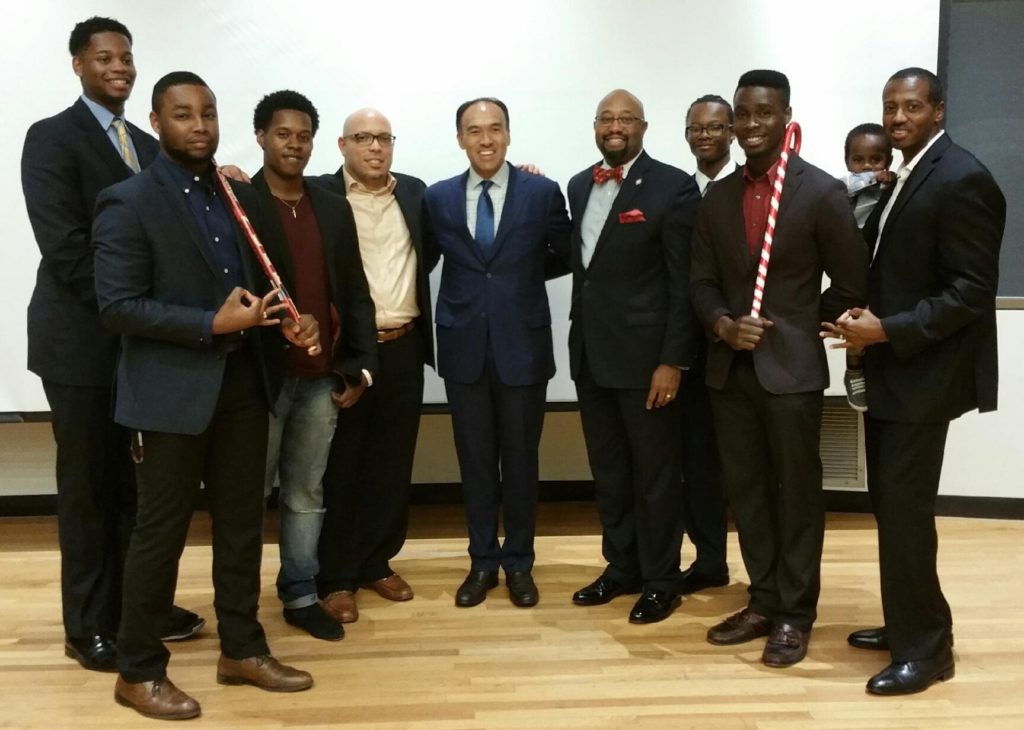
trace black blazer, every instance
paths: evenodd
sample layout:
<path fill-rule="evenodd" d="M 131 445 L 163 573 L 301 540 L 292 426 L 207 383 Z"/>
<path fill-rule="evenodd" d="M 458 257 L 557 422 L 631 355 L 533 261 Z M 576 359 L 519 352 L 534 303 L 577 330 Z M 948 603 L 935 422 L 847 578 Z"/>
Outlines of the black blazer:
<path fill-rule="evenodd" d="M 416 285 L 416 298 L 420 314 L 416 329 L 424 344 L 426 363 L 435 368 L 435 363 L 431 300 L 429 274 L 437 263 L 440 255 L 435 236 L 427 214 L 424 199 L 425 183 L 418 178 L 400 173 L 390 173 L 397 179 L 394 194 L 407 226 L 417 258 Z M 336 194 L 348 197 L 343 175 L 343 168 L 339 168 L 334 174 L 323 175 L 312 179 Z"/>
<path fill-rule="evenodd" d="M 95 252 L 95 282 L 101 320 L 106 327 L 121 335 L 121 355 L 117 365 L 114 421 L 132 429 L 196 435 L 209 426 L 220 392 L 226 359 L 219 341 L 210 332 L 213 316 L 228 294 L 222 283 L 210 250 L 170 172 L 171 161 L 161 156 L 143 172 L 100 193 L 92 235 Z M 273 402 L 266 371 L 264 340 L 281 343 L 280 330 L 256 327 L 248 331 L 249 349 L 261 373 L 268 409 Z M 244 286 L 253 293 L 265 294 L 270 287 L 236 224 L 235 241 L 242 261 Z M 259 197 L 251 185 L 231 184 L 261 240 L 266 237 Z"/>
<path fill-rule="evenodd" d="M 102 189 L 133 175 L 88 107 L 80 98 L 72 106 L 53 117 L 34 123 L 27 132 L 21 161 L 22 183 L 29 219 L 42 256 L 28 310 L 28 368 L 43 379 L 69 385 L 104 387 L 112 386 L 119 338 L 101 325 L 96 302 L 91 234 L 96 198 Z M 155 159 L 159 148 L 156 140 L 129 122 L 127 126 L 143 169 Z"/>
<path fill-rule="evenodd" d="M 868 347 L 865 360 L 869 410 L 873 417 L 891 421 L 930 422 L 949 420 L 977 407 L 982 412 L 996 409 L 998 380 L 995 305 L 1000 247 L 1005 223 L 1006 200 L 989 171 L 972 155 L 944 135 L 933 144 L 912 171 L 888 217 L 870 270 L 868 304 L 883 323 L 889 342 Z M 863 231 L 870 247 L 874 248 L 880 218 L 892 191 L 884 193 Z"/>
<path fill-rule="evenodd" d="M 751 355 L 760 384 L 770 393 L 785 394 L 823 390 L 829 382 L 826 354 L 819 334 L 821 321 L 834 321 L 845 309 L 865 304 L 867 284 L 867 251 L 851 212 L 844 184 L 797 156 L 790 157 L 762 304 L 762 317 L 774 322 Z M 698 210 L 691 261 L 691 290 L 698 317 L 709 334 L 722 314 L 736 319 L 750 313 L 761 246 L 751 255 L 746 241 L 742 204 L 744 185 L 742 169 L 718 182 L 703 200 Z M 709 346 L 706 383 L 719 390 L 725 385 L 735 351 L 723 341 L 713 341 Z M 822 293 L 822 273 L 830 276 L 830 287 Z"/>
<path fill-rule="evenodd" d="M 592 166 L 570 179 L 568 194 L 573 223 L 571 254 L 573 281 L 569 346 L 572 377 L 578 378 L 584 353 L 591 376 L 598 385 L 609 388 L 648 389 L 654 369 L 660 364 L 692 366 L 700 332 L 695 326 L 688 290 L 691 235 L 700 193 L 692 177 L 678 169 L 653 159 L 643 151 L 630 168 L 601 231 L 588 268 L 583 268 L 581 223 L 593 185 Z M 619 215 L 634 210 L 640 211 L 637 222 L 624 222 Z"/>
<path fill-rule="evenodd" d="M 363 368 L 374 374 L 378 367 L 374 302 L 371 298 L 361 260 L 355 224 L 351 209 L 346 200 L 318 185 L 310 184 L 315 179 L 309 178 L 305 187 L 321 233 L 331 301 L 339 319 L 340 328 L 333 352 L 332 370 L 335 374 L 360 380 Z M 261 170 L 252 178 L 252 184 L 260 195 L 266 220 L 267 237 L 262 242 L 289 292 L 294 296 L 294 270 L 288 243 L 275 208 L 273 196 Z M 284 347 L 272 354 L 269 363 L 272 391 L 276 393 L 284 379 L 286 360 L 283 354 L 290 344 L 284 341 Z M 331 322 L 320 322 L 321 331 L 331 327 Z"/>

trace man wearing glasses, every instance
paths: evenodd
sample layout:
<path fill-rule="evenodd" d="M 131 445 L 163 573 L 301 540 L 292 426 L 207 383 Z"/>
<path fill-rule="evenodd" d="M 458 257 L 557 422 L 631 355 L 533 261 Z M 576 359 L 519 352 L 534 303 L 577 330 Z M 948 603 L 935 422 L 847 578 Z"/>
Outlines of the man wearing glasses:
<path fill-rule="evenodd" d="M 733 111 L 731 105 L 723 98 L 717 95 L 709 94 L 699 98 L 692 103 L 687 113 L 685 130 L 686 140 L 697 162 L 697 169 L 694 176 L 703 198 L 716 183 L 737 169 L 731 163 L 731 145 L 734 139 L 733 126 Z"/>
<path fill-rule="evenodd" d="M 622 594 L 642 592 L 628 617 L 631 623 L 650 623 L 666 619 L 681 601 L 680 555 L 682 524 L 680 413 L 676 401 L 684 371 L 692 365 L 700 334 L 690 308 L 688 285 L 690 235 L 700 194 L 690 175 L 652 159 L 642 150 L 646 123 L 641 102 L 628 91 L 615 90 L 599 103 L 594 123 L 595 140 L 603 160 L 572 178 L 568 190 L 574 228 L 571 245 L 573 288 L 569 345 L 572 376 L 576 383 L 581 416 L 603 531 L 603 554 L 608 564 L 601 576 L 572 596 L 577 605 L 601 605 Z"/>
<path fill-rule="evenodd" d="M 395 140 L 389 120 L 376 109 L 362 109 L 348 116 L 338 143 L 345 163 L 335 174 L 319 178 L 325 185 L 346 196 L 353 209 L 363 266 L 376 312 L 378 369 L 374 372 L 374 383 L 353 406 L 340 409 L 324 485 L 325 523 L 321 536 L 318 588 L 326 609 L 338 622 L 349 623 L 359 618 L 355 595 L 360 586 L 370 587 L 387 600 L 404 601 L 413 598 L 412 587 L 388 565 L 401 549 L 406 537 L 409 488 L 421 411 L 425 364 L 434 365 L 428 273 L 437 260 L 436 246 L 423 212 L 423 181 L 391 170 Z"/>

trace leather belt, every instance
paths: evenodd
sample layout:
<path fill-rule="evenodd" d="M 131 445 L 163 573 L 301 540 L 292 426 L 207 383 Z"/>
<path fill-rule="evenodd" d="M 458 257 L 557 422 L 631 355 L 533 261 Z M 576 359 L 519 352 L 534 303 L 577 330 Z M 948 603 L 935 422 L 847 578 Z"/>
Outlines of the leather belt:
<path fill-rule="evenodd" d="M 398 339 L 410 331 L 415 327 L 415 320 L 412 320 L 407 323 L 397 328 L 385 329 L 377 329 L 377 342 L 382 343 Z"/>

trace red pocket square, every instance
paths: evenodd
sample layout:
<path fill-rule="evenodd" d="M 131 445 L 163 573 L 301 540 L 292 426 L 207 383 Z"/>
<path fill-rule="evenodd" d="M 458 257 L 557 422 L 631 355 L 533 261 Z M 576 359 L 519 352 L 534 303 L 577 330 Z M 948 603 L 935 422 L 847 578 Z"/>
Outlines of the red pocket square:
<path fill-rule="evenodd" d="M 619 214 L 619 223 L 625 224 L 628 223 L 637 223 L 646 221 L 644 214 L 640 209 L 631 209 L 633 210 L 626 211 Z"/>

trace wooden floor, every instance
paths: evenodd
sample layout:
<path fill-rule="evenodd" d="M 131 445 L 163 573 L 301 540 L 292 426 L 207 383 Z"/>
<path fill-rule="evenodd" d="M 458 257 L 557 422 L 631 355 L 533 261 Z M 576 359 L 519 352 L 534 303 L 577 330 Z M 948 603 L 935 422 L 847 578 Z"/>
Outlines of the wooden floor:
<path fill-rule="evenodd" d="M 643 627 L 628 625 L 629 596 L 602 607 L 576 608 L 569 600 L 572 591 L 594 578 L 601 566 L 593 505 L 543 505 L 535 576 L 542 592 L 540 605 L 531 610 L 513 608 L 502 585 L 477 609 L 455 609 L 452 595 L 468 566 L 458 507 L 425 507 L 414 510 L 411 539 L 394 566 L 413 584 L 417 598 L 404 604 L 389 603 L 369 592 L 360 592 L 361 617 L 340 644 L 316 641 L 285 624 L 272 586 L 279 562 L 276 543 L 266 545 L 262 618 L 276 657 L 314 673 L 316 687 L 299 695 L 274 695 L 249 687 L 219 687 L 213 677 L 218 648 L 213 622 L 208 524 L 199 516 L 181 565 L 177 603 L 201 612 L 211 623 L 197 640 L 172 645 L 171 678 L 201 702 L 204 715 L 192 725 L 223 728 L 323 727 L 456 730 L 474 728 L 568 729 L 573 728 L 781 728 L 1023 728 L 1024 712 L 1024 522 L 944 518 L 940 520 L 941 576 L 956 619 L 957 678 L 914 697 L 883 699 L 865 695 L 864 681 L 886 663 L 885 655 L 848 648 L 844 638 L 851 629 L 880 622 L 875 536 L 869 515 L 831 515 L 826 536 L 820 613 L 806 661 L 788 670 L 768 669 L 759 662 L 761 642 L 735 647 L 713 647 L 703 640 L 707 627 L 745 604 L 745 580 L 734 533 L 730 533 L 731 586 L 691 597 L 667 622 Z M 155 724 L 112 702 L 114 675 L 87 672 L 63 657 L 54 520 L 47 518 L 7 519 L 0 523 L 0 727 L 91 728 L 151 727 Z"/>

